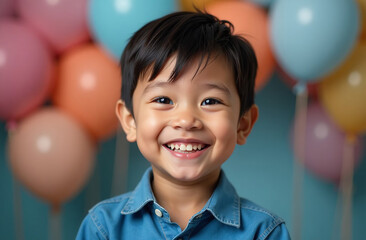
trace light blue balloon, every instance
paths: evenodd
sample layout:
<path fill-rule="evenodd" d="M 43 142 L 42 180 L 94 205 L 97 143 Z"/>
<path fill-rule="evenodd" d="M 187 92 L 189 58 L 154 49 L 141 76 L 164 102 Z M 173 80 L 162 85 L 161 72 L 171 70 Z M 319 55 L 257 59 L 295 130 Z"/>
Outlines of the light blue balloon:
<path fill-rule="evenodd" d="M 100 44 L 117 60 L 120 58 L 123 50 L 127 44 L 130 37 L 141 27 L 150 21 L 163 16 L 169 13 L 176 11 L 177 7 L 176 1 L 170 0 L 91 0 L 89 7 L 89 23 L 93 37 Z"/>
<path fill-rule="evenodd" d="M 304 82 L 316 81 L 332 71 L 342 63 L 351 51 L 358 37 L 360 16 L 355 0 L 277 0 L 272 6 L 270 12 L 270 27 L 271 41 L 274 52 L 278 61 L 284 70 L 294 78 Z"/>

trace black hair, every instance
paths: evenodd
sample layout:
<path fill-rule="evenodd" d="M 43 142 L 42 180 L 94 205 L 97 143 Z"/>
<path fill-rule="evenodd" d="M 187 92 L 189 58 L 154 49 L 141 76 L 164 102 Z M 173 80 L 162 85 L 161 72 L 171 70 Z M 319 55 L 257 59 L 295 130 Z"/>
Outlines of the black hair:
<path fill-rule="evenodd" d="M 155 79 L 163 69 L 167 61 L 172 55 L 176 54 L 176 63 L 169 80 L 174 81 L 178 79 L 181 72 L 191 61 L 199 56 L 200 60 L 196 73 L 207 65 L 211 55 L 214 53 L 220 53 L 225 58 L 232 67 L 236 87 L 240 100 L 240 117 L 254 104 L 254 93 L 255 79 L 257 71 L 257 61 L 254 50 L 249 42 L 243 36 L 233 34 L 234 27 L 229 21 L 221 20 L 210 14 L 202 12 L 175 12 L 150 22 L 145 25 L 132 36 L 123 53 L 120 60 L 122 75 L 122 98 L 128 110 L 133 114 L 132 101 L 132 97 L 138 82 L 140 78 L 148 72 L 150 74 L 149 81 Z"/>

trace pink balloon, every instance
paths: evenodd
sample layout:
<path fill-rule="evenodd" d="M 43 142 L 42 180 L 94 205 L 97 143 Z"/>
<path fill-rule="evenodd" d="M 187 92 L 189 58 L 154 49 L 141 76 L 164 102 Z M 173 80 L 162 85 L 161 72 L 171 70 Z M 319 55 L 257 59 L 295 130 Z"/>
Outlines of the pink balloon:
<path fill-rule="evenodd" d="M 305 160 L 304 164 L 307 169 L 316 175 L 321 178 L 338 184 L 341 176 L 344 148 L 346 136 L 335 124 L 328 115 L 320 104 L 315 102 L 308 107 L 307 113 L 305 151 Z M 354 166 L 356 166 L 359 162 L 362 151 L 360 142 L 360 138 L 358 138 L 355 145 Z M 295 155 L 299 151 L 295 149 Z"/>
<path fill-rule="evenodd" d="M 52 84 L 52 60 L 49 52 L 39 38 L 29 29 L 20 22 L 15 20 L 3 19 L 0 22 L 0 119 L 7 120 L 14 120 L 22 117 L 42 104 L 50 94 Z"/>
<path fill-rule="evenodd" d="M 9 159 L 12 170 L 16 178 L 30 190 L 34 194 L 52 204 L 53 207 L 58 208 L 61 204 L 75 195 L 86 182 L 94 166 L 94 159 L 95 145 L 86 132 L 76 121 L 61 111 L 55 108 L 44 108 L 29 116 L 20 122 L 17 128 L 9 133 Z"/>
<path fill-rule="evenodd" d="M 5 17 L 9 17 L 13 15 L 14 11 L 14 0 L 0 0 L 0 18 Z"/>
<path fill-rule="evenodd" d="M 40 33 L 57 53 L 61 53 L 71 47 L 89 39 L 89 32 L 87 26 L 87 0 L 31 0 L 18 0 L 18 6 L 17 6 L 20 16 Z"/>

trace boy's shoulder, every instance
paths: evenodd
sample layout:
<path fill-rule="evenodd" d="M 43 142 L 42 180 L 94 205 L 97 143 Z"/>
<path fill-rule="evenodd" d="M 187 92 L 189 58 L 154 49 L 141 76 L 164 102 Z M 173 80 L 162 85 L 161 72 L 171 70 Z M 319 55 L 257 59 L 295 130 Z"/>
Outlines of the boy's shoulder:
<path fill-rule="evenodd" d="M 216 199 L 216 204 L 211 208 L 217 210 L 217 215 L 226 215 L 226 219 L 230 217 L 237 223 L 236 226 L 249 224 L 250 226 L 264 224 L 269 224 L 275 227 L 285 221 L 279 217 L 275 214 L 263 207 L 245 198 L 240 197 L 235 188 L 229 180 L 224 172 L 222 172 L 220 178 L 218 185 L 215 191 L 214 198 Z M 236 215 L 239 210 L 240 214 L 240 217 Z M 226 204 L 218 204 L 217 203 L 222 202 Z"/>
<path fill-rule="evenodd" d="M 106 239 L 109 234 L 114 231 L 121 222 L 123 218 L 121 218 L 123 211 L 131 200 L 131 196 L 133 195 L 133 192 L 128 192 L 102 201 L 93 206 L 89 211 L 85 219 L 84 218 L 84 223 L 86 228 L 93 226 L 98 229 L 98 232 Z"/>
<path fill-rule="evenodd" d="M 150 182 L 151 176 L 151 167 L 145 171 L 145 172 L 140 181 L 134 190 L 109 198 L 98 203 L 93 207 L 89 211 L 90 214 L 101 212 L 108 212 L 109 216 L 114 213 L 118 216 L 122 214 L 129 214 L 137 211 L 143 207 L 148 203 L 153 201 L 154 199 L 151 189 Z"/>
<path fill-rule="evenodd" d="M 273 220 L 274 221 L 278 221 L 283 222 L 284 220 L 275 214 L 263 207 L 245 198 L 240 197 L 240 202 L 241 210 L 243 214 L 252 215 L 256 215 L 260 216 L 264 218 L 268 218 Z"/>
<path fill-rule="evenodd" d="M 89 213 L 95 213 L 100 211 L 104 211 L 111 212 L 116 211 L 119 215 L 121 212 L 121 211 L 130 199 L 132 192 L 128 192 L 120 195 L 109 198 L 102 201 L 101 201 L 93 206 L 89 211 Z"/>
<path fill-rule="evenodd" d="M 102 201 L 93 206 L 88 212 L 87 216 L 84 219 L 79 229 L 76 239 L 111 239 L 109 234 L 113 233 L 119 224 L 121 219 L 121 212 L 124 207 L 128 202 L 133 192 L 128 192 Z"/>
<path fill-rule="evenodd" d="M 240 198 L 241 218 L 241 227 L 250 231 L 261 233 L 261 237 L 258 239 L 264 239 L 268 236 L 277 228 L 277 229 L 281 226 L 282 229 L 286 222 L 281 218 L 275 214 L 253 202 L 249 200 L 244 198 Z M 281 239 L 283 238 L 278 238 Z"/>

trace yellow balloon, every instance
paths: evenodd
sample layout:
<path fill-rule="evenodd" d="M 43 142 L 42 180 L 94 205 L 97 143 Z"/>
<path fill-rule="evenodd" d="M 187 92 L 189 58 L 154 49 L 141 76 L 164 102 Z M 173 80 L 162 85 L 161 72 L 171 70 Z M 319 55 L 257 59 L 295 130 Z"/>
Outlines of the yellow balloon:
<path fill-rule="evenodd" d="M 319 85 L 319 93 L 321 101 L 334 121 L 347 133 L 352 134 L 358 134 L 366 132 L 366 43 L 359 43 L 351 54 L 341 67 L 321 81 Z"/>
<path fill-rule="evenodd" d="M 199 9 L 201 10 L 205 10 L 208 5 L 214 2 L 222 1 L 224 0 L 180 0 L 180 5 L 182 10 L 185 11 L 195 11 L 194 6 Z"/>

